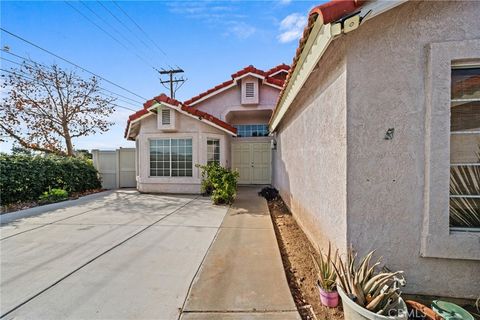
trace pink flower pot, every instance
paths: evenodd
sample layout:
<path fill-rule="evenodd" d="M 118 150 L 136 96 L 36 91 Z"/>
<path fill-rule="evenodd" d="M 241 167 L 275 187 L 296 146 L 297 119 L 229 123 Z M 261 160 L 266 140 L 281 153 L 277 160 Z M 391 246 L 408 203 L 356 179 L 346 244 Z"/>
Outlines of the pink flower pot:
<path fill-rule="evenodd" d="M 325 306 L 332 308 L 334 308 L 338 306 L 339 302 L 339 295 L 337 291 L 329 292 L 326 291 L 319 287 L 321 303 Z"/>

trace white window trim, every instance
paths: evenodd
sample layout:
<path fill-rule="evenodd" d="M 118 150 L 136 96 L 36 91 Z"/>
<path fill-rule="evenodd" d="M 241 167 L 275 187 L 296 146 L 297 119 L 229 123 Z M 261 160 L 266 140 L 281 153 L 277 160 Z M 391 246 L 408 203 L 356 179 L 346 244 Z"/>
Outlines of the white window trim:
<path fill-rule="evenodd" d="M 220 142 L 220 165 L 224 167 L 228 167 L 227 158 L 226 160 L 227 148 L 226 150 L 227 146 L 226 136 L 221 134 L 207 133 L 202 133 L 201 136 L 200 142 L 204 148 L 204 152 L 201 152 L 200 157 L 200 162 L 202 165 L 206 165 L 208 160 L 207 153 L 207 143 L 208 139 L 218 139 Z M 202 150 L 201 147 L 200 150 Z"/>
<path fill-rule="evenodd" d="M 162 178 L 164 177 L 176 179 L 179 178 L 189 178 L 193 177 L 193 169 L 195 165 L 194 166 L 193 157 L 193 140 L 192 138 L 164 137 L 165 138 L 149 139 L 149 178 Z M 173 169 L 172 150 L 172 140 L 192 140 L 192 176 L 173 176 L 172 173 Z M 152 176 L 151 173 L 151 147 L 150 143 L 157 140 L 169 140 L 169 153 L 170 157 L 169 164 L 169 175 L 167 176 Z"/>
<path fill-rule="evenodd" d="M 218 141 L 219 151 L 218 156 L 219 154 L 218 161 L 219 166 L 221 163 L 221 155 L 222 151 L 221 147 L 221 143 L 220 139 L 217 138 L 207 137 L 206 142 L 206 148 L 207 148 L 206 152 L 207 156 L 207 165 L 209 156 L 208 158 L 209 153 L 208 148 L 208 141 Z M 213 155 L 215 155 L 215 152 L 213 152 Z"/>
<path fill-rule="evenodd" d="M 202 162 L 199 161 L 198 146 L 199 138 L 198 134 L 192 133 L 154 133 L 150 134 L 142 134 L 140 138 L 140 150 L 139 156 L 140 166 L 139 164 L 140 175 L 138 179 L 138 183 L 161 183 L 184 184 L 197 184 L 201 182 L 199 171 L 195 165 Z M 150 140 L 165 139 L 169 138 L 178 139 L 183 139 L 192 138 L 192 162 L 193 168 L 192 177 L 159 177 L 149 176 L 150 172 Z"/>
<path fill-rule="evenodd" d="M 450 94 L 451 78 L 451 62 L 480 59 L 480 40 L 465 40 L 436 43 L 432 43 L 427 46 L 428 54 L 426 73 L 426 99 L 425 187 L 425 198 L 424 215 L 421 239 L 421 255 L 427 257 L 474 260 L 480 260 L 480 232 L 456 231 L 459 229 L 449 227 L 449 204 L 450 164 L 450 118 L 451 98 Z"/>
<path fill-rule="evenodd" d="M 255 77 L 247 77 L 243 79 L 242 78 L 241 93 L 241 104 L 244 105 L 255 105 L 259 104 L 259 82 L 257 78 Z M 247 92 L 247 84 L 249 84 L 252 83 L 253 85 L 253 96 L 251 97 L 247 97 L 246 90 Z"/>

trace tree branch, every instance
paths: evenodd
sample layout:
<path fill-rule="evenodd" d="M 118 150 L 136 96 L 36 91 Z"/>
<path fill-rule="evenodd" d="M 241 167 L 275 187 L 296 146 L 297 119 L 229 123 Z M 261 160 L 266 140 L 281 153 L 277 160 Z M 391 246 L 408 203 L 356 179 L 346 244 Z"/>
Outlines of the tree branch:
<path fill-rule="evenodd" d="M 49 153 L 53 153 L 57 155 L 65 156 L 67 154 L 66 153 L 62 151 L 55 148 L 50 149 L 41 147 L 35 144 L 28 143 L 28 142 L 23 139 L 12 130 L 7 127 L 6 127 L 0 123 L 0 128 L 2 129 L 13 138 L 20 143 L 20 145 L 26 148 L 30 149 Z"/>

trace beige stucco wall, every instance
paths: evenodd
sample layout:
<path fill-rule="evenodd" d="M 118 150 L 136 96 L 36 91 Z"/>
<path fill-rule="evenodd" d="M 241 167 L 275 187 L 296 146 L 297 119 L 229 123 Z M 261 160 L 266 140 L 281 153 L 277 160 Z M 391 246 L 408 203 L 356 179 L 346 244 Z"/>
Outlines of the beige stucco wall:
<path fill-rule="evenodd" d="M 433 183 L 448 179 L 448 160 L 442 165 L 437 158 L 426 164 L 425 150 L 427 138 L 425 130 L 426 119 L 426 98 L 431 94 L 426 86 L 427 64 L 430 43 L 480 38 L 480 3 L 465 2 L 417 2 L 407 3 L 368 22 L 347 37 L 347 80 L 348 165 L 347 169 L 348 219 L 348 239 L 363 253 L 376 248 L 391 268 L 405 270 L 409 285 L 406 289 L 410 292 L 474 298 L 480 296 L 480 261 L 420 257 L 425 204 L 425 166 L 443 166 L 446 175 L 434 177 Z M 448 113 L 444 123 L 445 142 L 437 147 L 444 148 L 448 157 L 448 133 L 449 127 Z M 395 128 L 394 140 L 383 140 L 387 128 Z M 432 201 L 448 200 L 448 185 L 444 186 L 446 198 Z M 444 251 L 452 250 L 446 241 Z M 448 81 L 443 91 L 450 90 Z M 432 68 L 440 68 L 433 63 Z M 480 249 L 478 240 L 476 250 Z"/>
<path fill-rule="evenodd" d="M 200 121 L 189 116 L 176 112 L 176 126 L 177 130 L 174 132 L 164 132 L 157 129 L 157 123 L 156 114 L 141 120 L 141 126 L 140 131 L 137 137 L 138 168 L 137 183 L 137 189 L 142 192 L 175 193 L 200 193 L 201 173 L 199 169 L 194 166 L 197 164 L 206 164 L 207 160 L 207 138 L 215 138 L 220 140 L 220 163 L 224 166 L 230 166 L 231 162 L 230 155 L 230 136 L 223 131 Z M 162 139 L 163 138 L 192 138 L 193 173 L 192 177 L 149 177 L 149 139 Z"/>
<path fill-rule="evenodd" d="M 431 120 L 427 114 L 427 106 L 430 93 L 427 84 L 429 52 L 432 43 L 470 39 L 480 39 L 480 5 L 476 2 L 409 2 L 368 21 L 357 30 L 334 40 L 320 61 L 319 67 L 310 77 L 291 106 L 277 133 L 278 150 L 274 154 L 274 183 L 311 240 L 324 246 L 327 238 L 342 249 L 351 242 L 361 254 L 375 248 L 390 268 L 405 270 L 408 284 L 404 291 L 411 293 L 473 298 L 479 297 L 480 260 L 425 257 L 421 245 L 429 208 L 425 195 L 428 191 L 427 177 L 435 187 L 436 176 L 426 177 L 426 168 L 442 166 L 447 174 L 440 177 L 442 184 L 448 175 L 448 166 L 434 157 L 427 160 L 426 151 L 431 140 L 426 131 Z M 395 128 L 394 140 L 383 140 L 387 128 Z M 443 112 L 442 117 L 448 117 L 436 123 L 445 124 L 444 133 L 449 131 L 448 113 Z M 454 247 L 446 243 L 443 254 L 454 256 Z M 431 148 L 449 148 L 448 134 L 443 134 L 447 140 Z M 473 250 L 480 250 L 480 241 L 476 240 L 477 247 L 469 247 Z M 444 193 L 448 202 L 448 187 Z M 442 228 L 448 233 L 448 224 Z M 450 90 L 447 84 L 442 90 Z"/>
<path fill-rule="evenodd" d="M 231 112 L 246 112 L 247 116 L 242 118 L 242 120 L 238 123 L 258 123 L 261 119 L 262 123 L 267 123 L 269 119 L 269 115 L 261 117 L 259 114 L 255 114 L 255 111 L 262 110 L 272 110 L 274 107 L 280 90 L 268 85 L 262 85 L 260 80 L 259 85 L 260 90 L 259 95 L 259 103 L 252 105 L 241 105 L 241 87 L 240 80 L 238 84 L 231 88 L 217 94 L 195 105 L 195 107 L 202 111 L 209 113 L 224 121 L 230 122 L 232 119 Z"/>
<path fill-rule="evenodd" d="M 292 105 L 276 134 L 277 149 L 273 153 L 273 184 L 278 190 L 307 235 L 315 245 L 325 248 L 330 240 L 333 245 L 342 249 L 346 249 L 346 91 L 346 61 L 341 57 L 344 50 L 343 41 L 337 41 L 321 60 L 325 66 L 316 70 L 308 81 L 314 85 L 303 88 Z"/>

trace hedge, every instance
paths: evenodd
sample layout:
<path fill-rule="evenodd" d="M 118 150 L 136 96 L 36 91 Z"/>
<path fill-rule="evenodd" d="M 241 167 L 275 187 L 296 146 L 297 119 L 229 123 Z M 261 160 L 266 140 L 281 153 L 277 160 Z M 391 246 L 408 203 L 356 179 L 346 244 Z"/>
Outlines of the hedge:
<path fill-rule="evenodd" d="M 39 196 L 50 189 L 57 188 L 66 190 L 68 193 L 77 192 L 100 188 L 101 184 L 96 171 L 91 161 L 83 159 L 69 157 L 45 156 L 47 157 L 37 156 L 0 154 L 0 202 L 3 205 L 19 202 L 38 200 Z"/>

